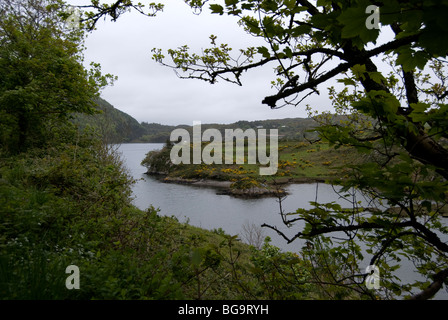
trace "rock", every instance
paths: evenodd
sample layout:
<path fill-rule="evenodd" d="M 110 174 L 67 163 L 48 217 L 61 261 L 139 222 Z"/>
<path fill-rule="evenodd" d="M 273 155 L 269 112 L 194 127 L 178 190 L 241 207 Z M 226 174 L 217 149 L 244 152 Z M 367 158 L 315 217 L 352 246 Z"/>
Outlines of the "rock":
<path fill-rule="evenodd" d="M 200 180 L 192 183 L 193 185 L 206 186 L 220 188 L 229 188 L 232 183 L 229 181 L 225 181 L 207 180 Z"/>
<path fill-rule="evenodd" d="M 253 198 L 266 197 L 273 196 L 277 197 L 280 196 L 284 196 L 287 194 L 285 190 L 281 189 L 277 189 L 265 188 L 253 187 L 255 188 L 245 189 L 230 189 L 230 193 L 229 194 L 237 197 L 248 198 Z"/>

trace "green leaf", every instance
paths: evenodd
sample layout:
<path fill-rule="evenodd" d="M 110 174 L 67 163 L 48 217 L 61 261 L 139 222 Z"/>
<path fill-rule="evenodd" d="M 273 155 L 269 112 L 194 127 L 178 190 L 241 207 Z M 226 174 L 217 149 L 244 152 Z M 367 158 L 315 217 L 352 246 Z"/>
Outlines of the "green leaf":
<path fill-rule="evenodd" d="M 412 111 L 410 115 L 409 115 L 413 122 L 421 122 L 426 121 L 429 117 L 430 116 L 425 113 L 430 106 L 429 104 L 423 103 L 419 102 L 421 103 L 412 104 L 410 105 L 412 109 Z"/>
<path fill-rule="evenodd" d="M 434 55 L 445 56 L 448 54 L 448 27 L 446 21 L 446 13 L 448 9 L 448 4 L 437 1 L 429 1 L 424 4 L 422 11 L 423 13 L 423 22 L 425 26 L 421 35 L 419 41 L 423 48 Z"/>
<path fill-rule="evenodd" d="M 238 4 L 239 0 L 225 0 L 225 5 L 229 7 L 232 6 L 236 6 Z"/>
<path fill-rule="evenodd" d="M 368 2 L 363 2 L 364 5 L 360 4 L 358 7 L 354 7 L 346 9 L 342 13 L 337 19 L 343 26 L 341 36 L 343 38 L 352 38 L 359 37 L 365 45 L 369 42 L 375 42 L 379 34 L 379 29 L 368 29 L 366 26 L 366 21 L 369 16 L 365 11 L 367 6 L 371 4 Z"/>
<path fill-rule="evenodd" d="M 356 64 L 356 65 L 351 68 L 351 70 L 354 76 L 358 79 L 365 79 L 366 67 L 365 65 Z"/>
<path fill-rule="evenodd" d="M 409 47 L 405 49 L 400 51 L 397 58 L 396 62 L 396 66 L 401 65 L 404 71 L 407 72 L 412 71 L 415 67 L 415 65 L 413 61 L 412 51 Z"/>
<path fill-rule="evenodd" d="M 368 72 L 369 77 L 374 81 L 377 83 L 381 84 L 382 82 L 386 80 L 382 74 L 381 72 Z"/>
<path fill-rule="evenodd" d="M 424 207 L 428 213 L 432 211 L 432 205 L 430 201 L 424 200 L 426 201 L 423 201 L 421 205 L 423 206 L 421 207 Z"/>
<path fill-rule="evenodd" d="M 261 55 L 265 58 L 269 58 L 270 56 L 269 51 L 266 47 L 262 46 L 261 47 L 257 47 L 258 53 L 263 54 Z"/>
<path fill-rule="evenodd" d="M 296 4 L 296 1 L 294 0 L 284 0 L 283 3 L 287 8 L 291 10 L 295 8 Z"/>
<path fill-rule="evenodd" d="M 311 24 L 315 27 L 321 29 L 326 29 L 331 23 L 331 21 L 329 15 L 319 14 L 320 15 L 316 15 L 312 16 L 311 20 Z"/>
<path fill-rule="evenodd" d="M 327 0 L 317 0 L 316 6 L 325 6 L 331 4 L 331 1 Z"/>
<path fill-rule="evenodd" d="M 272 0 L 264 0 L 266 1 L 262 1 L 261 5 L 260 5 L 262 9 L 267 10 L 265 11 L 270 11 L 274 12 L 278 9 L 278 5 L 276 1 Z"/>
<path fill-rule="evenodd" d="M 254 4 L 250 3 L 245 3 L 241 5 L 241 8 L 244 10 L 252 10 L 254 8 Z"/>
<path fill-rule="evenodd" d="M 294 37 L 299 37 L 303 35 L 304 34 L 309 34 L 311 30 L 311 26 L 307 25 L 303 25 L 296 27 L 290 30 L 289 33 Z"/>
<path fill-rule="evenodd" d="M 426 29 L 421 35 L 419 39 L 422 47 L 432 54 L 440 56 L 444 56 L 448 55 L 448 32 L 436 32 L 431 30 Z"/>
<path fill-rule="evenodd" d="M 292 58 L 293 54 L 293 53 L 290 47 L 287 47 L 283 50 L 285 54 L 288 58 Z"/>
<path fill-rule="evenodd" d="M 417 112 L 422 113 L 426 111 L 430 106 L 430 104 L 419 102 L 421 103 L 417 103 L 411 104 L 411 106 L 414 112 Z"/>
<path fill-rule="evenodd" d="M 221 15 L 223 15 L 224 11 L 224 8 L 220 5 L 216 4 L 212 4 L 211 3 L 210 8 L 212 12 L 213 13 L 217 13 Z"/>
<path fill-rule="evenodd" d="M 292 8 L 291 13 L 295 14 L 308 10 L 308 7 L 302 6 L 296 6 Z"/>
<path fill-rule="evenodd" d="M 259 26 L 259 22 L 257 19 L 247 16 L 249 17 L 243 17 L 241 21 L 242 21 L 249 32 L 254 34 L 257 35 L 261 35 L 262 33 L 262 32 Z"/>
<path fill-rule="evenodd" d="M 415 52 L 415 51 L 408 47 L 398 50 L 398 56 L 396 61 L 396 65 L 401 65 L 405 72 L 413 71 L 417 67 L 422 70 L 425 66 L 429 59 L 431 58 L 426 52 L 420 51 Z"/>
<path fill-rule="evenodd" d="M 343 83 L 346 86 L 354 86 L 356 83 L 353 79 L 349 78 L 345 78 L 343 79 L 337 79 L 337 82 Z"/>
<path fill-rule="evenodd" d="M 423 51 L 417 51 L 414 56 L 414 60 L 415 66 L 421 70 L 423 70 L 426 64 L 431 57 L 425 52 Z M 448 41 L 448 38 L 447 39 Z"/>

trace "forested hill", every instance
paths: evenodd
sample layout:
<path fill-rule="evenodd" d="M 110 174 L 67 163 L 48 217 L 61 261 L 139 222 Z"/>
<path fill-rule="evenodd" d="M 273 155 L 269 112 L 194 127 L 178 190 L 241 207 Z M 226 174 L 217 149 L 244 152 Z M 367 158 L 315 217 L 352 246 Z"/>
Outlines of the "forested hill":
<path fill-rule="evenodd" d="M 286 118 L 288 119 L 268 120 L 246 121 L 240 121 L 230 124 L 220 124 L 216 123 L 208 124 L 202 123 L 201 126 L 202 131 L 212 128 L 217 129 L 224 135 L 224 129 L 235 129 L 239 128 L 243 130 L 252 129 L 277 129 L 278 131 L 279 138 L 285 140 L 297 140 L 301 141 L 305 139 L 314 139 L 317 135 L 316 133 L 306 132 L 316 126 L 316 122 L 309 118 Z M 142 122 L 141 124 L 146 130 L 146 134 L 140 138 L 140 141 L 145 142 L 164 142 L 169 138 L 172 131 L 177 128 L 182 128 L 187 129 L 191 134 L 192 130 L 192 124 L 175 126 L 171 126 L 154 123 L 150 123 Z"/>
<path fill-rule="evenodd" d="M 190 131 L 192 130 L 192 124 L 186 124 L 175 126 L 144 122 L 140 123 L 130 115 L 115 108 L 103 98 L 97 98 L 97 108 L 103 112 L 95 115 L 88 115 L 84 114 L 76 115 L 74 122 L 82 128 L 90 126 L 96 129 L 104 138 L 104 140 L 110 143 L 139 142 L 162 143 L 169 139 L 171 132 L 177 128 L 184 128 Z M 218 129 L 222 132 L 226 129 L 234 129 L 239 128 L 245 130 L 250 128 L 255 129 L 278 129 L 279 139 L 296 140 L 302 140 L 305 138 L 312 138 L 313 134 L 307 131 L 316 125 L 315 121 L 309 118 L 289 118 L 285 119 L 248 121 L 239 121 L 232 124 L 202 124 L 202 130 L 210 128 Z"/>
<path fill-rule="evenodd" d="M 137 140 L 146 133 L 146 129 L 135 119 L 131 116 L 115 108 L 105 100 L 101 98 L 96 99 L 97 108 L 103 112 L 101 113 L 93 115 L 81 114 L 77 114 L 75 117 L 74 122 L 83 129 L 88 126 L 95 128 L 103 137 L 105 141 L 112 143 L 131 142 Z"/>

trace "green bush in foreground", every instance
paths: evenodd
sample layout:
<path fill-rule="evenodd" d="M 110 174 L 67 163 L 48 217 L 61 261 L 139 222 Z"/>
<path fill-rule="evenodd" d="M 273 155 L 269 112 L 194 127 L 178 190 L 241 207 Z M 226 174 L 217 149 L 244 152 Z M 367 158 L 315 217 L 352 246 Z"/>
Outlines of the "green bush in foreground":
<path fill-rule="evenodd" d="M 151 207 L 144 212 L 131 205 L 131 188 L 132 180 L 123 168 L 119 157 L 113 149 L 102 144 L 87 133 L 80 136 L 67 129 L 66 135 L 74 137 L 71 143 L 69 137 L 62 142 L 55 141 L 52 147 L 36 149 L 14 156 L 3 154 L 0 170 L 0 299 L 260 299 L 265 298 L 286 299 L 309 298 L 311 287 L 305 283 L 307 273 L 302 270 L 305 264 L 296 256 L 284 253 L 267 244 L 261 251 L 237 241 L 237 237 L 208 231 L 180 223 L 175 218 L 158 216 L 158 209 Z M 68 275 L 65 271 L 68 265 L 77 265 L 80 271 L 80 290 L 67 290 L 65 283 Z"/>

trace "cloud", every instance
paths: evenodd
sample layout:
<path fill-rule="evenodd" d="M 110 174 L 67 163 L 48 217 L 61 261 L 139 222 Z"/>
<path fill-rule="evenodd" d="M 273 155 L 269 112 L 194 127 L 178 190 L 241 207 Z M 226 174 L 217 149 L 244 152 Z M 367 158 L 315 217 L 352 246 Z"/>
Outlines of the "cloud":
<path fill-rule="evenodd" d="M 262 39 L 254 39 L 238 26 L 236 18 L 207 14 L 195 15 L 181 0 L 167 2 L 164 12 L 155 17 L 146 17 L 136 12 L 127 13 L 114 22 L 109 19 L 98 21 L 97 30 L 88 35 L 86 42 L 86 64 L 94 61 L 101 64 L 103 72 L 114 74 L 119 78 L 115 85 L 103 90 L 102 97 L 117 108 L 131 115 L 139 121 L 154 122 L 166 124 L 191 124 L 194 119 L 204 122 L 228 123 L 240 120 L 256 120 L 295 117 L 307 117 L 304 108 L 285 107 L 279 110 L 272 110 L 261 102 L 265 96 L 273 93 L 269 82 L 274 79 L 273 66 L 244 73 L 242 87 L 222 81 L 212 85 L 199 80 L 184 80 L 177 77 L 172 69 L 161 66 L 151 59 L 151 48 L 158 48 L 165 50 L 188 44 L 191 49 L 199 52 L 210 45 L 209 35 L 213 34 L 218 36 L 218 42 L 227 43 L 236 51 L 249 46 L 266 45 Z M 72 0 L 70 4 L 86 3 L 88 1 Z"/>

